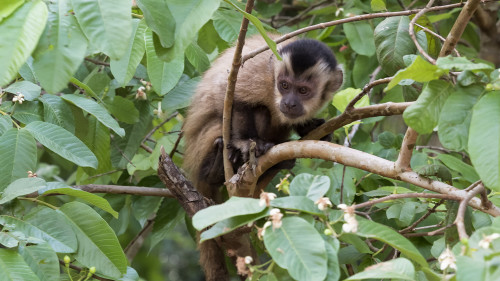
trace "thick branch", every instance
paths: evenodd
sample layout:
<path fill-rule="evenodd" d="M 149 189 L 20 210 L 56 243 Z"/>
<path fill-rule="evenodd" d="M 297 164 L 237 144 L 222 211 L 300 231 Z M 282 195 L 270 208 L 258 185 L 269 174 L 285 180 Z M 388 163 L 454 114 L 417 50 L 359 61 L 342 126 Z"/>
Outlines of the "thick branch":
<path fill-rule="evenodd" d="M 229 74 L 228 79 L 224 102 L 223 123 L 223 134 L 222 132 L 224 146 L 223 153 L 225 178 L 227 182 L 234 174 L 232 165 L 229 159 L 229 154 L 228 147 L 231 137 L 231 118 L 233 101 L 238 72 L 242 63 L 241 56 L 249 21 L 244 17 L 242 21 L 238 38 L 233 58 L 232 67 Z M 248 0 L 246 6 L 245 11 L 250 14 L 253 8 L 254 0 Z M 229 195 L 231 195 L 230 189 L 228 188 Z"/>
<path fill-rule="evenodd" d="M 403 140 L 398 157 L 398 158 L 395 164 L 398 171 L 407 171 L 411 170 L 410 163 L 412 155 L 413 150 L 418 136 L 418 133 L 412 129 L 413 128 L 408 127 Z"/>
<path fill-rule="evenodd" d="M 360 151 L 354 149 L 331 143 L 320 141 L 292 141 L 274 146 L 264 155 L 258 158 L 258 164 L 255 170 L 256 178 L 251 171 L 244 172 L 242 182 L 252 182 L 265 171 L 274 165 L 282 161 L 297 158 L 318 158 L 329 161 L 333 161 L 348 166 L 360 169 L 386 177 L 409 183 L 437 193 L 464 198 L 467 196 L 467 192 L 442 182 L 421 176 L 416 173 L 411 171 L 403 172 L 396 169 L 394 162 Z M 489 208 L 482 205 L 480 198 L 472 198 L 469 203 L 470 206 L 493 216 L 500 216 L 500 209 L 494 205 Z"/>
<path fill-rule="evenodd" d="M 468 236 L 466 232 L 464 221 L 466 208 L 470 201 L 478 194 L 484 191 L 484 187 L 482 183 L 480 183 L 474 188 L 468 192 L 461 202 L 458 209 L 457 214 L 455 221 L 455 225 L 456 224 L 459 237 L 461 240 L 466 239 L 468 239 Z"/>
<path fill-rule="evenodd" d="M 467 25 L 478 6 L 481 0 L 468 0 L 459 15 L 447 37 L 440 52 L 439 56 L 441 57 L 449 55 L 455 47 L 462 35 Z"/>

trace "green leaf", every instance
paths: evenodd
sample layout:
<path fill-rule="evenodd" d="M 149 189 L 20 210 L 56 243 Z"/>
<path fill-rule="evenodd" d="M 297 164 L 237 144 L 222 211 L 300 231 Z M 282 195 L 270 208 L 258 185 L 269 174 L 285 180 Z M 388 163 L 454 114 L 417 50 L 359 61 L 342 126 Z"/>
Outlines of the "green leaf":
<path fill-rule="evenodd" d="M 459 71 L 472 70 L 492 70 L 495 68 L 489 64 L 483 63 L 474 63 L 464 57 L 456 57 L 449 56 L 445 57 L 441 57 L 437 59 L 436 64 L 439 68 L 451 70 L 452 69 Z"/>
<path fill-rule="evenodd" d="M 289 196 L 277 198 L 271 201 L 270 202 L 270 206 L 278 208 L 287 209 L 299 211 L 310 214 L 316 216 L 323 217 L 326 215 L 321 211 L 320 211 L 311 199 L 305 196 Z M 329 182 L 328 185 L 329 188 Z"/>
<path fill-rule="evenodd" d="M 184 56 L 175 57 L 171 61 L 167 62 L 162 61 L 157 55 L 155 51 L 155 45 L 154 47 L 152 32 L 148 30 L 145 34 L 146 50 L 148 65 L 147 71 L 153 87 L 158 94 L 162 96 L 169 92 L 176 85 L 180 78 L 184 70 Z"/>
<path fill-rule="evenodd" d="M 238 36 L 241 23 L 242 19 L 240 15 L 230 10 L 218 10 L 214 13 L 213 20 L 213 25 L 215 29 L 221 38 L 228 43 L 232 43 L 236 41 Z"/>
<path fill-rule="evenodd" d="M 175 41 L 175 36 L 176 24 L 175 19 L 170 10 L 166 1 L 158 0 L 138 0 L 137 4 L 143 13 L 148 27 L 157 34 L 160 40 L 162 47 L 167 48 L 172 47 Z"/>
<path fill-rule="evenodd" d="M 395 231 L 387 226 L 371 221 L 362 218 L 356 215 L 356 219 L 358 222 L 358 230 L 356 234 L 366 238 L 373 238 L 388 244 L 401 252 L 405 256 L 409 258 L 424 268 L 428 268 L 428 263 L 415 246 L 408 240 L 400 234 Z"/>
<path fill-rule="evenodd" d="M 56 95 L 45 94 L 38 99 L 43 103 L 44 121 L 62 127 L 71 133 L 75 133 L 75 123 L 74 116 L 70 107 L 62 98 Z"/>
<path fill-rule="evenodd" d="M 39 195 L 44 196 L 51 194 L 60 194 L 72 196 L 80 199 L 101 209 L 113 215 L 113 217 L 118 218 L 118 213 L 111 206 L 107 200 L 102 197 L 82 190 L 76 189 L 70 187 L 65 184 L 57 182 L 50 182 L 46 185 L 49 189 Z"/>
<path fill-rule="evenodd" d="M 64 158 L 80 166 L 97 168 L 98 162 L 95 156 L 87 147 L 87 146 L 72 134 L 60 127 L 46 122 L 35 121 L 27 125 L 24 129 L 30 132 L 42 145 Z"/>
<path fill-rule="evenodd" d="M 150 251 L 159 243 L 163 241 L 171 235 L 173 229 L 180 221 L 184 219 L 185 213 L 177 200 L 172 198 L 163 198 L 163 202 L 157 212 L 156 211 L 157 215 L 155 219 L 151 237 Z"/>
<path fill-rule="evenodd" d="M 30 101 L 34 100 L 36 98 L 40 95 L 41 91 L 41 87 L 29 81 L 20 81 L 14 83 L 10 85 L 4 90 L 7 92 L 15 94 L 20 93 L 24 95 L 24 99 Z"/>
<path fill-rule="evenodd" d="M 27 2 L 17 9 L 11 15 L 0 22 L 0 56 L 0 87 L 4 86 L 14 79 L 19 69 L 26 61 L 36 46 L 46 24 L 48 12 L 45 4 L 40 0 Z"/>
<path fill-rule="evenodd" d="M 376 11 L 374 12 L 386 10 L 386 4 L 384 0 L 371 0 L 371 7 L 372 11 Z"/>
<path fill-rule="evenodd" d="M 23 280 L 38 281 L 40 280 L 33 272 L 20 255 L 16 252 L 11 250 L 5 249 L 0 249 L 0 271 L 2 274 L 0 277 L 2 281 L 19 280 Z"/>
<path fill-rule="evenodd" d="M 95 0 L 91 1 L 83 0 L 72 0 L 73 8 L 77 19 L 80 26 L 92 45 L 96 47 L 107 55 L 114 59 L 120 59 L 126 52 L 129 40 L 132 34 L 131 6 L 131 2 L 127 0 Z"/>
<path fill-rule="evenodd" d="M 474 106 L 471 120 L 468 145 L 468 149 L 473 166 L 478 173 L 481 179 L 486 186 L 496 191 L 500 191 L 500 122 L 497 121 L 500 120 L 500 91 L 495 91 L 487 94 L 480 99 L 478 103 Z"/>
<path fill-rule="evenodd" d="M 401 80 L 406 79 L 410 79 L 419 82 L 426 82 L 437 79 L 441 76 L 448 73 L 440 69 L 436 66 L 428 62 L 418 55 L 411 65 L 404 69 L 399 70 L 394 76 L 394 77 L 383 91 L 388 91 L 397 85 Z"/>
<path fill-rule="evenodd" d="M 176 61 L 183 58 L 184 51 L 196 37 L 198 32 L 207 21 L 211 19 L 212 15 L 217 9 L 221 1 L 217 0 L 174 0 L 168 2 L 168 6 L 176 23 L 175 36 L 174 44 L 171 48 L 167 49 L 162 57 L 166 61 Z M 167 92 L 162 92 L 163 94 Z"/>
<path fill-rule="evenodd" d="M 34 102 L 25 102 L 21 104 L 16 105 L 16 109 L 12 117 L 18 121 L 24 124 L 28 124 L 35 121 L 42 121 L 43 113 L 43 108 L 41 104 L 37 101 L 32 101 Z"/>
<path fill-rule="evenodd" d="M 340 91 L 335 94 L 332 101 L 332 105 L 336 107 L 339 111 L 343 112 L 352 99 L 362 92 L 362 90 L 360 89 L 348 88 L 345 89 Z M 356 108 L 369 105 L 369 98 L 366 94 L 356 103 L 354 107 Z"/>
<path fill-rule="evenodd" d="M 365 270 L 347 278 L 346 280 L 353 280 L 376 279 L 392 279 L 411 280 L 415 280 L 415 272 L 413 264 L 408 260 L 404 258 L 397 258 L 392 260 L 385 262 L 378 263 L 374 265 L 367 267 Z"/>
<path fill-rule="evenodd" d="M 27 226 L 26 230 L 31 231 L 28 233 L 33 233 L 38 234 L 38 238 L 45 240 L 51 247 L 55 251 L 59 253 L 74 253 L 77 249 L 77 242 L 75 234 L 70 225 L 62 222 L 65 222 L 65 216 L 53 209 L 41 206 L 33 209 L 25 218 L 25 224 L 29 224 L 29 229 Z M 16 228 L 20 226 L 16 226 Z"/>
<path fill-rule="evenodd" d="M 378 24 L 374 31 L 374 36 L 377 58 L 383 69 L 386 74 L 392 75 L 400 69 L 405 68 L 403 57 L 404 55 L 413 54 L 417 51 L 416 47 L 408 33 L 410 19 L 405 16 L 403 17 L 391 17 L 384 20 Z"/>
<path fill-rule="evenodd" d="M 85 56 L 88 44 L 87 39 L 79 27 L 75 17 L 71 12 L 70 0 L 47 1 L 47 3 L 50 15 L 44 32 L 33 55 L 34 59 L 33 64 L 33 68 L 40 83 L 47 92 L 52 93 L 56 93 L 66 88 L 70 79 L 83 61 Z"/>
<path fill-rule="evenodd" d="M 373 30 L 371 26 L 368 22 L 364 21 L 347 23 L 343 24 L 344 31 L 351 47 L 355 52 L 361 55 L 368 56 L 374 55 L 376 50 L 374 40 Z"/>
<path fill-rule="evenodd" d="M 90 176 L 104 173 L 112 170 L 111 158 L 110 145 L 110 134 L 109 129 L 105 127 L 102 123 L 98 122 L 96 118 L 90 116 L 87 120 L 87 130 L 83 132 L 77 132 L 77 137 L 82 140 L 89 149 L 96 155 L 98 162 L 97 169 L 89 168 L 84 168 L 85 173 Z"/>
<path fill-rule="evenodd" d="M 21 178 L 14 181 L 8 185 L 3 192 L 2 196 L 0 198 L 0 204 L 3 204 L 19 196 L 25 195 L 37 191 L 42 188 L 46 186 L 46 181 L 40 178 L 35 177 L 31 178 Z"/>
<path fill-rule="evenodd" d="M 467 141 L 469 137 L 469 129 L 472 113 L 472 109 L 481 95 L 484 91 L 484 87 L 477 85 L 472 85 L 468 87 L 457 87 L 455 91 L 448 97 L 443 106 L 439 119 L 438 126 L 439 130 L 438 131 L 439 139 L 443 146 L 451 150 L 462 151 L 466 150 L 467 146 Z"/>
<path fill-rule="evenodd" d="M 11 129 L 12 129 L 12 119 L 7 115 L 0 115 L 0 137 L 6 132 Z M 0 147 L 0 151 L 2 151 L 1 149 Z"/>
<path fill-rule="evenodd" d="M 477 181 L 478 179 L 479 181 L 479 176 L 476 172 L 473 167 L 454 157 L 450 155 L 446 154 L 438 154 L 437 157 L 444 164 L 451 169 L 456 171 L 460 173 L 464 178 L 466 180 L 472 183 Z"/>
<path fill-rule="evenodd" d="M 169 113 L 179 109 L 187 107 L 190 104 L 191 98 L 195 91 L 196 87 L 201 80 L 201 77 L 198 76 L 188 80 L 182 78 L 177 85 L 163 98 L 162 103 L 162 108 L 165 112 Z"/>
<path fill-rule="evenodd" d="M 24 130 L 10 129 L 0 136 L 0 158 L 2 162 L 0 172 L 0 192 L 4 190 L 9 184 L 17 179 L 26 177 L 28 171 L 35 171 L 37 160 L 37 153 L 36 142 L 29 132 Z"/>
<path fill-rule="evenodd" d="M 198 72 L 202 73 L 206 71 L 209 67 L 210 66 L 210 62 L 208 57 L 206 53 L 195 43 L 191 43 L 185 50 L 185 54 L 189 62 L 195 67 Z"/>
<path fill-rule="evenodd" d="M 0 9 L 0 22 L 6 17 L 7 17 L 11 14 L 20 6 L 26 1 L 22 0 L 3 0 L 2 5 Z"/>
<path fill-rule="evenodd" d="M 290 184 L 290 195 L 294 196 L 305 196 L 314 202 L 321 198 L 327 193 L 330 187 L 330 180 L 328 176 L 321 176 L 304 173 L 298 175 L 294 178 Z"/>
<path fill-rule="evenodd" d="M 147 27 L 144 21 L 134 20 L 133 21 L 133 26 L 132 35 L 133 35 L 128 43 L 128 47 L 125 54 L 119 59 L 111 59 L 110 65 L 112 74 L 122 87 L 127 85 L 127 84 L 133 77 L 139 64 L 143 57 L 145 52 L 145 41 L 144 37 Z M 164 18 L 165 23 L 169 18 Z"/>
<path fill-rule="evenodd" d="M 59 265 L 59 261 L 56 252 L 46 243 L 36 245 L 22 246 L 19 247 L 19 252 L 25 261 L 31 268 L 33 272 L 35 272 L 39 279 L 43 281 L 59 280 L 60 276 Z"/>
<path fill-rule="evenodd" d="M 282 227 L 273 230 L 271 227 L 266 230 L 264 236 L 264 243 L 274 261 L 281 267 L 287 269 L 291 276 L 297 280 L 324 280 L 327 273 L 327 255 L 324 242 L 320 235 L 312 225 L 303 219 L 298 217 L 286 217 L 282 219 Z"/>
<path fill-rule="evenodd" d="M 331 237 L 327 237 L 325 240 L 325 247 L 327 255 L 328 260 L 327 267 L 327 276 L 325 280 L 326 281 L 338 281 L 340 277 L 340 270 L 338 258 L 338 253 L 340 246 L 340 242 L 335 238 Z"/>
<path fill-rule="evenodd" d="M 421 94 L 418 98 L 416 102 L 406 109 L 403 115 L 406 124 L 421 134 L 426 134 L 431 133 L 438 123 L 441 109 L 449 95 L 453 86 L 451 83 L 440 80 L 435 80 L 428 83 L 424 88 Z"/>
<path fill-rule="evenodd" d="M 139 112 L 132 101 L 117 95 L 116 94 L 111 102 L 105 102 L 109 110 L 116 118 L 122 122 L 130 124 L 135 124 L 139 119 Z"/>
<path fill-rule="evenodd" d="M 219 40 L 221 40 L 221 39 L 214 27 L 213 22 L 214 21 L 210 20 L 201 28 L 198 34 L 198 38 L 197 43 L 207 54 L 213 53 L 215 49 L 217 46 Z"/>
<path fill-rule="evenodd" d="M 85 267 L 90 267 L 95 266 L 98 272 L 113 278 L 119 278 L 127 271 L 127 260 L 118 240 L 115 234 L 109 225 L 90 207 L 82 203 L 74 201 L 74 202 L 67 203 L 60 207 L 59 211 L 66 216 L 68 222 L 72 227 L 75 232 L 78 242 L 78 250 L 74 257 Z"/>
<path fill-rule="evenodd" d="M 112 130 L 121 137 L 125 136 L 125 132 L 123 128 L 120 127 L 118 123 L 107 111 L 103 106 L 90 99 L 72 94 L 67 94 L 62 96 L 63 99 L 73 104 L 97 118 L 101 123 Z"/>
<path fill-rule="evenodd" d="M 264 205 L 261 206 L 258 199 L 250 198 L 235 197 L 233 196 L 227 201 L 222 204 L 218 205 L 211 206 L 196 213 L 193 217 L 192 225 L 197 229 L 201 230 L 213 224 L 226 219 L 237 216 L 244 215 L 259 213 L 267 207 Z"/>
<path fill-rule="evenodd" d="M 209 229 L 201 233 L 200 239 L 200 243 L 207 240 L 223 235 L 232 231 L 242 226 L 260 219 L 270 214 L 267 209 L 266 209 L 258 213 L 231 217 L 225 220 L 219 222 L 214 225 Z"/>

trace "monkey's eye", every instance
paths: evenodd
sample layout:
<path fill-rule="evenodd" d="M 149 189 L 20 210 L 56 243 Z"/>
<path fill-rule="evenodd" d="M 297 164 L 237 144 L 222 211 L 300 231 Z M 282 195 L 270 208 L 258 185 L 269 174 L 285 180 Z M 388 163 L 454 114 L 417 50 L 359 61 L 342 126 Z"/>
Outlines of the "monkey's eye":
<path fill-rule="evenodd" d="M 307 94 L 308 92 L 308 88 L 304 87 L 301 87 L 298 89 L 300 94 Z"/>
<path fill-rule="evenodd" d="M 289 86 L 287 82 L 283 81 L 284 82 L 280 82 L 280 84 L 281 88 L 286 90 L 287 88 L 288 90 Z"/>

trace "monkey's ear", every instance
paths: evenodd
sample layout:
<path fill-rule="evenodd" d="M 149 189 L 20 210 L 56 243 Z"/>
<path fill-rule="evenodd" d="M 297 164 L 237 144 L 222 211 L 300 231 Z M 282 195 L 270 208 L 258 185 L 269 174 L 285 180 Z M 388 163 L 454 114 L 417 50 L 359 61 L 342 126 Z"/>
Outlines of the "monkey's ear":
<path fill-rule="evenodd" d="M 327 87 L 328 87 L 328 91 L 332 93 L 338 90 L 341 86 L 343 82 L 343 73 L 341 68 L 337 67 L 333 72 L 329 80 Z"/>

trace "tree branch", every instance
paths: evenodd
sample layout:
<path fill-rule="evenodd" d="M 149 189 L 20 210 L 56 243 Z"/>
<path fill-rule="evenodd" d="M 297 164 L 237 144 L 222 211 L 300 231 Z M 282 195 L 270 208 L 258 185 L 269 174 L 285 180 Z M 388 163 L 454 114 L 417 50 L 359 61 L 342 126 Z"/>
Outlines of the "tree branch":
<path fill-rule="evenodd" d="M 416 22 L 423 14 L 429 10 L 434 2 L 434 0 L 430 0 L 426 6 L 425 7 L 425 8 L 418 12 L 415 16 L 410 22 L 409 29 L 409 34 L 412 39 L 418 50 L 427 60 L 433 64 L 436 64 L 436 60 L 433 59 L 420 45 L 416 38 L 414 30 L 414 26 Z"/>
<path fill-rule="evenodd" d="M 469 238 L 466 231 L 464 221 L 465 216 L 465 212 L 470 201 L 478 194 L 484 191 L 484 186 L 481 182 L 478 185 L 468 192 L 466 196 L 460 202 L 456 217 L 455 222 L 460 240 L 467 239 Z"/>
<path fill-rule="evenodd" d="M 419 134 L 410 127 L 409 126 L 406 132 L 401 146 L 397 161 L 395 162 L 395 166 L 398 171 L 407 171 L 411 170 L 410 163 L 412 155 L 412 154 L 418 135 Z"/>
<path fill-rule="evenodd" d="M 409 198 L 430 198 L 445 199 L 458 201 L 462 200 L 462 198 L 455 195 L 443 194 L 421 193 L 407 193 L 403 194 L 394 194 L 372 200 L 359 204 L 352 205 L 352 207 L 356 209 L 368 207 L 372 206 L 379 203 L 391 200 Z"/>

